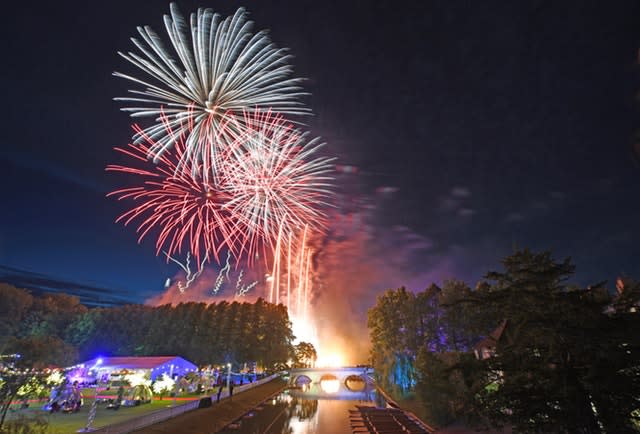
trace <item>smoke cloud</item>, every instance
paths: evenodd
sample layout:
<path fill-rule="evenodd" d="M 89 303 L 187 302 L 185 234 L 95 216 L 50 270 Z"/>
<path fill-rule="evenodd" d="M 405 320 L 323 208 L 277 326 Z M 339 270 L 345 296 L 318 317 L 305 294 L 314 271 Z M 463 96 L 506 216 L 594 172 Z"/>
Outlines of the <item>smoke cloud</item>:
<path fill-rule="evenodd" d="M 411 290 L 423 290 L 432 282 L 440 282 L 455 275 L 453 264 L 447 259 L 434 259 L 431 254 L 432 241 L 404 227 L 375 227 L 365 222 L 365 216 L 352 214 L 348 216 L 336 216 L 333 232 L 326 240 L 316 257 L 316 271 L 317 281 L 312 304 L 315 315 L 320 344 L 322 352 L 334 352 L 342 354 L 346 362 L 352 364 L 367 363 L 370 348 L 367 324 L 367 311 L 376 304 L 376 297 L 388 289 L 394 289 L 403 286 Z"/>
<path fill-rule="evenodd" d="M 339 353 L 346 364 L 367 364 L 370 348 L 367 321 L 367 311 L 376 304 L 376 298 L 386 290 L 403 287 L 413 291 L 422 291 L 432 283 L 441 284 L 445 279 L 469 277 L 470 266 L 479 253 L 458 245 L 438 242 L 405 226 L 381 224 L 379 216 L 385 211 L 379 202 L 385 203 L 396 190 L 385 189 L 382 195 L 358 196 L 351 194 L 338 198 L 339 206 L 330 217 L 331 225 L 326 234 L 310 236 L 308 242 L 313 251 L 313 286 L 308 306 L 308 324 L 297 324 L 298 329 L 314 329 L 317 335 L 316 343 L 321 356 Z M 178 273 L 165 292 L 148 300 L 148 304 L 156 305 L 192 301 L 210 303 L 224 300 L 254 302 L 259 296 L 268 299 L 270 284 L 265 277 L 271 271 L 263 266 L 242 273 L 241 284 L 257 283 L 243 296 L 237 294 L 239 270 L 231 270 L 228 276 L 209 265 L 187 290 L 181 291 L 177 282 L 186 280 L 183 272 Z M 280 300 L 285 303 L 286 294 L 281 290 Z M 434 229 L 434 238 L 438 239 L 438 232 Z"/>

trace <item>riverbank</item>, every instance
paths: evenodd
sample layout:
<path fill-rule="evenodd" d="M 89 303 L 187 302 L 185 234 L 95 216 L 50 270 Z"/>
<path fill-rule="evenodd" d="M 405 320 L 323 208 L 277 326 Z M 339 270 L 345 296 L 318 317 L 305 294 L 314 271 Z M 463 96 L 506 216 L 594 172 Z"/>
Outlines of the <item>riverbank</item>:
<path fill-rule="evenodd" d="M 139 434 L 179 433 L 184 434 L 213 434 L 225 427 L 271 396 L 286 388 L 286 382 L 279 377 L 272 381 L 235 395 L 231 398 L 224 398 L 218 403 L 213 403 L 211 407 L 192 411 L 133 432 Z"/>

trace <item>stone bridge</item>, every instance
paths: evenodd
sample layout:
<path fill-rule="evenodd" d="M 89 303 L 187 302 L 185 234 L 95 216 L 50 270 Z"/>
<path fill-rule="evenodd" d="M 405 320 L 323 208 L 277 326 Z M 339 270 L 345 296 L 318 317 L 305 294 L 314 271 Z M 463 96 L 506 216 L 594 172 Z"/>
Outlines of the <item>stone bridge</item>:
<path fill-rule="evenodd" d="M 337 367 L 315 368 L 296 368 L 290 370 L 290 383 L 297 385 L 301 383 L 319 383 L 324 379 L 337 379 L 341 384 L 345 384 L 348 379 L 358 377 L 365 381 L 365 383 L 371 383 L 372 381 L 370 377 L 373 373 L 373 369 L 369 367 L 361 366 L 359 367 Z"/>

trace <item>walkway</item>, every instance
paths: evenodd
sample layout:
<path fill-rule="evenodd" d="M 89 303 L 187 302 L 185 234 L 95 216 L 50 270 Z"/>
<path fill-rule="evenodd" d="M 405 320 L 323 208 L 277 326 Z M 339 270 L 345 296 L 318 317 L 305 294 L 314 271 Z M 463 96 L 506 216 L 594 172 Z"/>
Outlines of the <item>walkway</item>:
<path fill-rule="evenodd" d="M 213 403 L 212 408 L 198 409 L 134 432 L 138 434 L 159 434 L 163 433 L 198 434 L 211 434 L 215 433 L 234 421 L 265 400 L 285 388 L 286 382 L 278 378 L 267 383 L 235 395 L 231 398 L 222 399 L 219 403 Z"/>

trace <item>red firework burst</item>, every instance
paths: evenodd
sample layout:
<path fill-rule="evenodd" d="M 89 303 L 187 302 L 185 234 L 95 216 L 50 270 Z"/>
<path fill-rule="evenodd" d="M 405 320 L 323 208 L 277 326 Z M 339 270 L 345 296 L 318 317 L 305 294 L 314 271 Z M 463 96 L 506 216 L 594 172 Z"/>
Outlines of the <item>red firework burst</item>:
<path fill-rule="evenodd" d="M 297 232 L 306 226 L 313 230 L 324 228 L 326 217 L 323 209 L 331 195 L 330 175 L 333 159 L 314 155 L 322 145 L 315 139 L 310 141 L 281 117 L 257 111 L 239 120 L 229 117 L 218 137 L 224 139 L 223 146 L 219 146 L 217 168 L 214 175 L 209 159 L 200 160 L 189 154 L 182 128 L 176 135 L 165 118 L 166 136 L 170 136 L 175 148 L 156 154 L 151 151 L 158 144 L 139 127 L 133 127 L 145 140 L 115 150 L 134 161 L 131 165 L 108 165 L 106 170 L 134 175 L 139 181 L 136 186 L 120 189 L 108 194 L 122 200 L 131 200 L 137 205 L 117 218 L 126 225 L 137 220 L 140 241 L 151 233 L 158 233 L 156 244 L 157 254 L 164 250 L 169 255 L 191 252 L 200 264 L 203 258 L 213 258 L 219 263 L 220 252 L 225 249 L 238 261 L 244 256 L 251 264 L 258 253 L 270 255 L 279 238 Z"/>
<path fill-rule="evenodd" d="M 232 252 L 235 245 L 241 242 L 242 233 L 237 230 L 229 213 L 224 209 L 224 205 L 229 199 L 228 195 L 215 186 L 203 172 L 206 168 L 192 158 L 185 158 L 185 141 L 183 136 L 174 137 L 175 148 L 158 155 L 150 152 L 156 143 L 137 126 L 133 126 L 137 133 L 143 136 L 145 140 L 141 143 L 130 144 L 125 148 L 114 148 L 117 152 L 133 159 L 134 165 L 108 165 L 106 170 L 134 175 L 141 180 L 137 186 L 116 190 L 106 196 L 116 196 L 119 200 L 132 200 L 137 205 L 117 218 L 116 222 L 124 222 L 125 226 L 134 221 L 138 221 L 139 242 L 152 232 L 157 232 L 156 250 L 158 255 L 163 251 L 172 256 L 190 251 L 199 263 L 204 259 L 214 258 L 219 263 L 219 252 L 226 248 Z M 181 170 L 176 170 L 186 162 L 192 166 Z M 171 130 L 167 125 L 167 134 L 173 134 Z"/>

